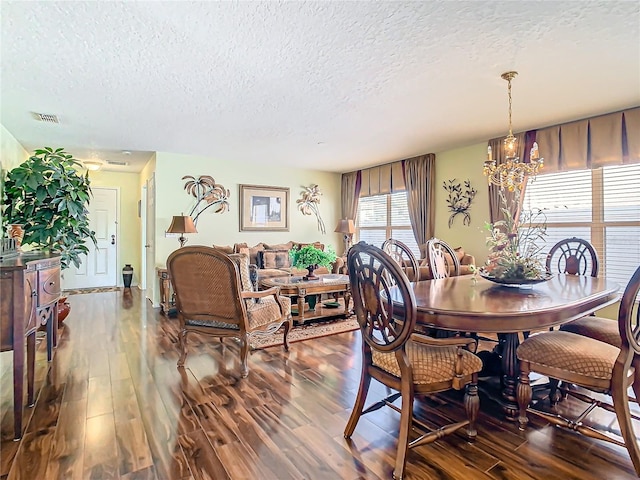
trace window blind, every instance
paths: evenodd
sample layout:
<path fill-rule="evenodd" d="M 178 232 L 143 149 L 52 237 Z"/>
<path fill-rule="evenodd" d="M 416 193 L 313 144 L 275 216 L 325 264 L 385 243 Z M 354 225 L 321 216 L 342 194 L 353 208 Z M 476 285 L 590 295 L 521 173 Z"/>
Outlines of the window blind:
<path fill-rule="evenodd" d="M 575 236 L 589 241 L 597 251 L 600 262 L 599 275 L 618 283 L 623 290 L 631 276 L 640 263 L 640 164 L 605 167 L 591 170 L 572 171 L 541 175 L 529 181 L 525 194 L 523 209 L 540 208 L 545 213 L 547 221 L 546 245 L 541 253 L 544 257 L 555 243 L 564 238 Z"/>
<path fill-rule="evenodd" d="M 364 241 L 370 244 L 380 247 L 386 239 L 393 238 L 406 244 L 419 259 L 420 252 L 410 223 L 406 192 L 401 192 L 363 197 L 359 199 L 356 223 L 356 234 L 358 241 Z"/>

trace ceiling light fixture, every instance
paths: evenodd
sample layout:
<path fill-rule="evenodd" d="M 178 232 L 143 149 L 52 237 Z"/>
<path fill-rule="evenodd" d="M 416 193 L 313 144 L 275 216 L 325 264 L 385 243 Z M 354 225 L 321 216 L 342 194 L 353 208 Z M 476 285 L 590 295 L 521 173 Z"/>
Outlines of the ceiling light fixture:
<path fill-rule="evenodd" d="M 99 161 L 83 161 L 82 163 L 86 169 L 92 171 L 96 171 L 100 170 L 103 164 Z"/>
<path fill-rule="evenodd" d="M 543 158 L 539 158 L 538 145 L 535 141 L 531 149 L 528 162 L 522 162 L 517 154 L 517 140 L 512 131 L 512 105 L 511 82 L 517 75 L 517 71 L 510 71 L 502 74 L 501 77 L 508 82 L 508 99 L 509 131 L 507 136 L 504 140 L 504 162 L 499 164 L 495 159 L 493 159 L 491 146 L 488 146 L 488 160 L 484 162 L 483 173 L 487 178 L 489 183 L 499 186 L 502 189 L 506 188 L 510 191 L 521 188 L 525 182 L 527 176 L 535 176 L 543 166 Z"/>

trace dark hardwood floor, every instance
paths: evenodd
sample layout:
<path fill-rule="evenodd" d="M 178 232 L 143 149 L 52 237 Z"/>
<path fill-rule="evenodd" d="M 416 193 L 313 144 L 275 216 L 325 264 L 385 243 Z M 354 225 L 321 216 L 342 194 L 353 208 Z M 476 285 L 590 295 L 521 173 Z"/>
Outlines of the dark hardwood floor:
<path fill-rule="evenodd" d="M 350 444 L 342 435 L 359 384 L 360 332 L 352 332 L 293 344 L 289 353 L 276 346 L 250 355 L 248 379 L 239 378 L 238 345 L 234 342 L 193 343 L 184 369 L 177 369 L 177 320 L 163 318 L 135 288 L 129 297 L 121 291 L 69 296 L 71 307 L 54 360 L 48 364 L 41 344 L 38 349 L 36 375 L 37 401 L 35 407 L 25 409 L 26 432 L 20 442 L 12 441 L 12 399 L 11 352 L 0 354 L 1 419 L 0 474 L 8 479 L 252 479 L 265 480 L 304 479 L 390 479 L 395 455 L 399 415 L 388 407 L 362 417 Z M 460 433 L 409 452 L 407 479 L 621 479 L 636 478 L 625 448 L 589 439 L 534 421 L 526 434 L 501 419 L 497 405 L 482 395 L 477 441 L 470 445 Z M 438 424 L 440 419 L 463 418 L 460 394 L 416 400 L 416 414 L 428 424 Z M 599 410 L 590 420 L 616 431 L 615 417 Z M 371 395 L 387 392 L 374 381 Z M 575 408 L 570 399 L 561 408 Z"/>

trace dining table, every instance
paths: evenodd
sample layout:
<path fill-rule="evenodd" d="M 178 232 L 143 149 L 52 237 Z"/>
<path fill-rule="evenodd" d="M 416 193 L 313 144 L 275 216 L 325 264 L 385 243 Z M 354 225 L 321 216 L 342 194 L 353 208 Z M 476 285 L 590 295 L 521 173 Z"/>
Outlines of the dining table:
<path fill-rule="evenodd" d="M 501 390 L 499 398 L 506 420 L 516 421 L 518 413 L 516 394 L 517 378 L 519 369 L 516 352 L 521 337 L 535 331 L 545 330 L 587 315 L 617 301 L 620 287 L 617 283 L 598 277 L 556 274 L 544 282 L 522 286 L 509 286 L 498 284 L 484 278 L 468 275 L 413 282 L 412 286 L 416 301 L 417 313 L 417 325 L 456 332 L 496 334 L 499 344 L 495 350 L 500 358 Z M 398 291 L 393 288 L 390 293 L 395 309 L 402 311 L 403 303 Z"/>

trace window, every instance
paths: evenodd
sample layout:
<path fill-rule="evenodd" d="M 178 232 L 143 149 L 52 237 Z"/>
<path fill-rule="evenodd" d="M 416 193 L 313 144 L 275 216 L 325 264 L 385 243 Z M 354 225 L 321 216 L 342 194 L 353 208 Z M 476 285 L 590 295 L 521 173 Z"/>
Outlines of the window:
<path fill-rule="evenodd" d="M 358 240 L 380 247 L 386 239 L 393 238 L 406 244 L 419 259 L 420 252 L 410 223 L 406 192 L 401 192 L 363 197 L 359 198 L 358 210 L 356 222 L 356 233 Z"/>
<path fill-rule="evenodd" d="M 547 231 L 545 255 L 555 243 L 564 238 L 575 236 L 589 241 L 597 251 L 600 262 L 599 274 L 618 283 L 623 289 L 640 263 L 640 164 L 635 164 L 600 168 L 592 170 L 563 172 L 539 176 L 529 181 L 525 194 L 524 209 L 539 208 L 543 210 L 547 219 Z"/>

